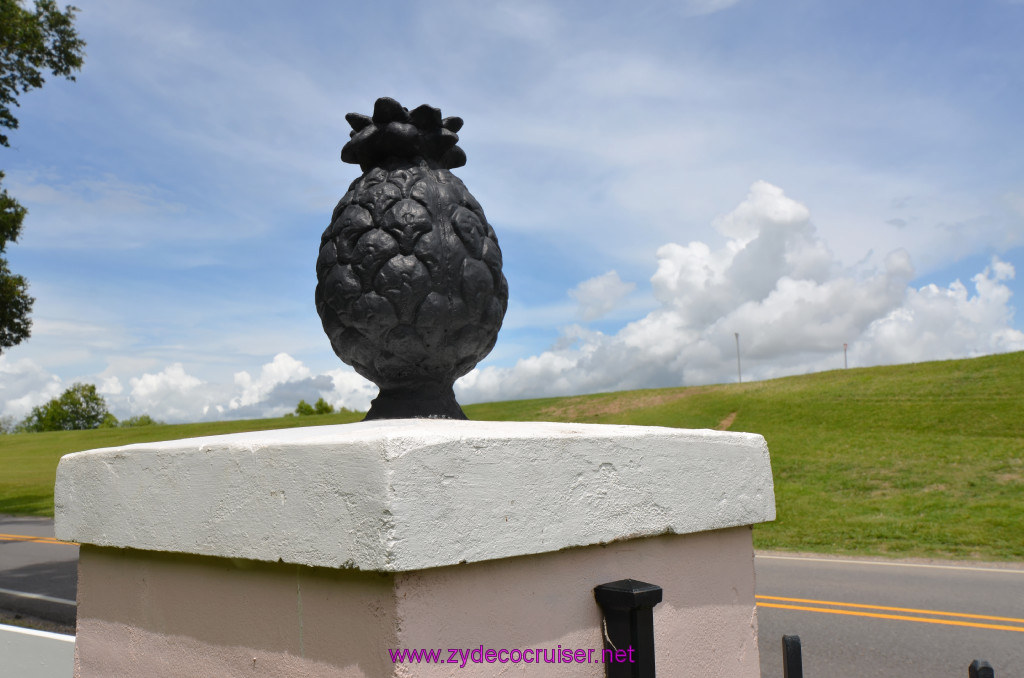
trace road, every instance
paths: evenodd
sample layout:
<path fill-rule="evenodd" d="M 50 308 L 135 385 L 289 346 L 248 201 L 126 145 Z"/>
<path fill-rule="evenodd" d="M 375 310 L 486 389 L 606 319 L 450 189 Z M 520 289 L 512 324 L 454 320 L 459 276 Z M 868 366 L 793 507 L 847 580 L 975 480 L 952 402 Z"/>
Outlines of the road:
<path fill-rule="evenodd" d="M 801 638 L 804 675 L 808 678 L 964 678 L 972 659 L 989 660 L 997 678 L 1024 677 L 1024 567 L 977 564 L 917 563 L 819 557 L 797 558 L 780 554 L 759 554 L 755 561 L 762 677 L 782 676 L 781 635 L 794 634 Z M 837 601 L 845 605 L 825 604 L 820 601 Z"/>
<path fill-rule="evenodd" d="M 820 557 L 797 557 L 781 554 L 757 554 L 756 564 L 761 672 L 764 678 L 782 677 L 781 635 L 798 634 L 802 642 L 805 678 L 964 678 L 972 659 L 988 659 L 998 678 L 1024 677 L 1024 565 L 918 563 Z M 0 589 L 29 593 L 35 597 L 17 596 L 0 591 L 0 611 L 9 610 L 73 625 L 75 606 L 67 604 L 75 599 L 78 549 L 73 545 L 54 543 L 52 519 L 0 517 L 0 544 Z"/>
<path fill-rule="evenodd" d="M 73 631 L 76 609 L 72 603 L 76 600 L 78 547 L 53 540 L 53 519 L 12 516 L 0 516 L 0 620 L 16 621 L 13 615 L 20 615 L 53 622 L 57 627 L 47 629 L 65 632 Z"/>

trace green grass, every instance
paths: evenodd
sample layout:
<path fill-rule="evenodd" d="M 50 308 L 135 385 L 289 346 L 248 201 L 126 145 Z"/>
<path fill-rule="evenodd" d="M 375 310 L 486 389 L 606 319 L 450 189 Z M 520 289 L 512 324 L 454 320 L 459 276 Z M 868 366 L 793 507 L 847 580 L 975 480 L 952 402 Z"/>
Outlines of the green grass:
<path fill-rule="evenodd" d="M 363 413 L 346 412 L 338 414 L 283 417 L 274 419 L 226 421 L 172 425 L 156 425 L 120 429 L 114 428 L 83 431 L 69 431 L 0 435 L 0 513 L 40 516 L 53 516 L 53 489 L 57 464 L 61 456 L 72 452 L 140 443 L 243 432 L 297 427 L 349 423 L 363 418 Z"/>
<path fill-rule="evenodd" d="M 729 430 L 764 434 L 771 453 L 779 519 L 754 529 L 757 548 L 829 553 L 1024 561 L 1024 360 L 1024 352 L 963 360 L 837 371 L 743 384 L 652 390 L 472 405 L 464 408 L 470 419 L 560 421 L 713 428 L 734 414 Z M 164 439 L 311 424 L 341 423 L 358 417 L 330 416 L 10 436 L 0 438 L 0 512 L 51 515 L 54 470 L 59 456 L 70 451 Z"/>

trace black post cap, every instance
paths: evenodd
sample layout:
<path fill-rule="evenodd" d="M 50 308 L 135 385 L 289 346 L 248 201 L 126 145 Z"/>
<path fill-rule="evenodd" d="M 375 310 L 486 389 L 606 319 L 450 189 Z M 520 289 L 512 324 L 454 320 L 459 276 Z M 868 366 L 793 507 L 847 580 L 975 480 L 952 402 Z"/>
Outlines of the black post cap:
<path fill-rule="evenodd" d="M 628 610 L 639 608 L 652 608 L 663 600 L 663 590 L 659 586 L 631 579 L 625 579 L 596 586 L 594 592 L 597 603 L 603 608 L 609 609 Z"/>
<path fill-rule="evenodd" d="M 987 661 L 981 660 L 974 660 L 969 667 L 969 678 L 994 678 L 994 669 Z"/>

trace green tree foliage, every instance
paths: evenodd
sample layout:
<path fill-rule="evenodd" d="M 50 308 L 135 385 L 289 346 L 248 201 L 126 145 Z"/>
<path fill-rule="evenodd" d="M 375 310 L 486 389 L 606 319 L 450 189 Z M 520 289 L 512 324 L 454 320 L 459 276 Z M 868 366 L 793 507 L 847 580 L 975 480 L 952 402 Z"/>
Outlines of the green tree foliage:
<path fill-rule="evenodd" d="M 44 405 L 35 407 L 26 419 L 19 425 L 20 430 L 29 432 L 94 429 L 100 427 L 104 422 L 108 414 L 105 401 L 102 396 L 97 393 L 95 385 L 76 383 L 65 391 L 60 397 L 53 399 Z"/>
<path fill-rule="evenodd" d="M 36 0 L 34 10 L 25 9 L 17 0 L 0 0 L 0 146 L 9 147 L 9 139 L 1 130 L 17 128 L 19 124 L 11 109 L 19 105 L 17 97 L 44 84 L 43 71 L 74 80 L 73 72 L 81 69 L 85 43 L 78 37 L 73 24 L 76 8 L 68 5 L 62 13 L 54 0 Z M 31 321 L 29 316 L 34 299 L 27 294 L 28 285 L 24 277 L 11 272 L 3 255 L 8 242 L 17 242 L 27 210 L 0 187 L 0 352 L 23 341 L 30 335 Z M 0 171 L 0 184 L 5 175 Z"/>
<path fill-rule="evenodd" d="M 18 123 L 9 106 L 18 106 L 17 96 L 44 85 L 43 69 L 74 81 L 73 73 L 82 67 L 85 43 L 78 36 L 73 24 L 76 8 L 68 5 L 62 13 L 54 0 L 35 0 L 34 12 L 22 7 L 18 0 L 0 0 L 0 128 L 17 129 Z M 0 132 L 0 145 L 9 146 L 8 137 Z"/>
<path fill-rule="evenodd" d="M 163 422 L 153 419 L 149 414 L 144 414 L 131 417 L 119 421 L 116 416 L 108 411 L 97 428 L 130 428 L 163 424 Z"/>
<path fill-rule="evenodd" d="M 153 419 L 149 414 L 141 414 L 121 421 L 119 425 L 122 428 L 128 428 L 163 424 L 163 422 Z"/>
<path fill-rule="evenodd" d="M 21 230 L 21 225 L 27 210 L 10 197 L 5 189 L 0 188 L 0 353 L 5 349 L 18 344 L 29 336 L 31 325 L 30 313 L 34 300 L 27 292 L 28 284 L 23 276 L 13 274 L 8 267 L 4 254 L 8 242 L 16 242 Z M 5 175 L 0 171 L 0 182 Z"/>
<path fill-rule="evenodd" d="M 305 400 L 300 400 L 295 410 L 295 414 L 302 416 L 315 414 L 320 415 L 327 414 L 331 414 L 335 412 L 334 407 L 328 403 L 321 397 L 312 405 L 308 404 Z"/>

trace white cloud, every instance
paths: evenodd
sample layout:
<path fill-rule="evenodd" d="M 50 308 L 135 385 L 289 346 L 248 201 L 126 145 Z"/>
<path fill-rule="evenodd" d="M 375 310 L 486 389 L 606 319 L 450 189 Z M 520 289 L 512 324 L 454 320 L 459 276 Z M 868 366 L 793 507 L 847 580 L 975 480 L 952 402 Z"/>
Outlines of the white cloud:
<path fill-rule="evenodd" d="M 735 373 L 734 333 L 739 333 L 745 376 L 763 378 L 838 367 L 836 360 L 846 342 L 854 364 L 864 365 L 928 360 L 1024 349 L 1024 334 L 1012 328 L 1011 294 L 1004 282 L 1015 275 L 1012 265 L 998 260 L 974 279 L 974 296 L 958 281 L 943 290 L 931 285 L 917 290 L 907 287 L 915 273 L 908 254 L 900 249 L 889 254 L 880 268 L 843 268 L 811 224 L 809 210 L 767 182 L 756 182 L 744 202 L 714 224 L 729 240 L 717 251 L 702 242 L 664 245 L 657 252 L 658 265 L 650 281 L 660 307 L 611 336 L 570 326 L 554 348 L 508 368 L 491 367 L 469 373 L 456 386 L 458 396 L 468 402 L 625 389 L 730 381 Z"/>
<path fill-rule="evenodd" d="M 635 289 L 635 283 L 629 283 L 622 281 L 616 271 L 612 270 L 602 275 L 584 281 L 568 292 L 569 296 L 576 300 L 579 305 L 578 313 L 584 321 L 592 321 L 604 316 L 617 307 L 620 301 Z"/>
<path fill-rule="evenodd" d="M 293 411 L 300 398 L 312 402 L 321 397 L 337 408 L 366 411 L 378 388 L 345 366 L 315 376 L 307 366 L 285 353 L 280 353 L 259 368 L 257 379 L 244 371 L 235 374 L 233 384 L 203 380 L 190 373 L 182 363 L 174 363 L 154 372 L 144 372 L 141 376 L 109 375 L 109 369 L 102 374 L 79 378 L 74 381 L 99 384 L 97 390 L 105 399 L 110 410 L 119 418 L 144 414 L 171 423 L 221 419 L 260 418 L 280 416 Z M 0 417 L 20 421 L 36 406 L 58 396 L 67 386 L 63 380 L 29 359 L 14 361 L 0 354 Z M 126 369 L 138 367 L 129 361 Z M 123 379 L 130 385 L 126 390 Z"/>
<path fill-rule="evenodd" d="M 334 406 L 365 410 L 377 389 L 348 368 L 337 369 L 325 374 L 313 375 L 310 369 L 287 353 L 279 353 L 269 362 L 262 365 L 255 379 L 247 370 L 236 373 L 232 384 L 204 381 L 186 372 L 182 364 L 176 363 L 155 374 L 148 373 L 130 380 L 131 391 L 127 398 L 115 396 L 107 399 L 115 413 L 148 414 L 157 419 L 174 422 L 230 418 L 257 418 L 281 416 L 294 410 L 296 403 L 302 399 L 312 402 L 322 396 Z"/>
<path fill-rule="evenodd" d="M 371 382 L 358 375 L 351 367 L 346 366 L 325 373 L 332 379 L 333 389 L 327 398 L 330 403 L 337 408 L 345 408 L 358 411 L 365 411 L 369 409 L 371 400 L 377 396 L 379 389 Z"/>
<path fill-rule="evenodd" d="M 784 195 L 783 190 L 765 181 L 756 181 L 752 186 L 746 199 L 733 211 L 715 220 L 714 226 L 720 233 L 745 244 L 763 232 L 798 230 L 805 228 L 810 218 L 810 213 L 806 206 Z"/>
<path fill-rule="evenodd" d="M 9 417 L 18 422 L 30 413 L 33 407 L 40 405 L 59 395 L 65 388 L 61 378 L 50 373 L 37 363 L 29 359 L 13 361 L 6 355 L 0 355 L 0 417 Z"/>
<path fill-rule="evenodd" d="M 259 378 L 254 380 L 248 372 L 243 371 L 235 374 L 235 384 L 242 389 L 241 395 L 232 399 L 229 405 L 230 409 L 256 404 L 265 398 L 278 385 L 293 381 L 298 381 L 308 378 L 310 374 L 309 369 L 286 353 L 280 353 L 274 356 L 272 362 L 262 366 Z"/>
<path fill-rule="evenodd" d="M 123 391 L 123 386 L 118 377 L 113 376 L 104 379 L 97 390 L 101 395 L 110 396 L 115 396 L 121 394 Z"/>
<path fill-rule="evenodd" d="M 1024 348 L 1024 333 L 1011 328 L 1013 310 L 1010 304 L 1011 292 L 1004 282 L 1015 277 L 1015 271 L 1010 264 L 994 258 L 991 265 L 972 278 L 975 293 L 972 297 L 964 284 L 957 280 L 944 289 L 934 285 L 908 290 L 901 306 L 874 322 L 853 348 L 864 364 L 909 362 L 927 359 L 944 359 L 1012 351 Z"/>
<path fill-rule="evenodd" d="M 174 363 L 158 373 L 145 373 L 140 377 L 132 377 L 129 382 L 131 387 L 127 400 L 132 414 L 147 413 L 157 419 L 171 421 L 197 420 L 209 410 L 211 396 L 202 389 L 204 381 L 186 373 L 181 363 Z"/>
<path fill-rule="evenodd" d="M 337 408 L 344 407 L 355 410 L 366 410 L 377 391 L 376 387 L 347 367 L 314 376 L 306 365 L 286 353 L 280 353 L 259 368 L 259 376 L 254 378 L 245 370 L 235 374 L 233 384 L 206 382 L 186 373 L 181 364 L 173 364 L 157 374 L 146 374 L 140 378 L 131 380 L 132 390 L 129 399 L 111 399 L 112 410 L 117 406 L 134 414 L 148 413 L 155 418 L 171 422 L 229 418 L 258 418 L 280 416 L 292 411 L 300 399 L 313 402 L 321 396 Z"/>

